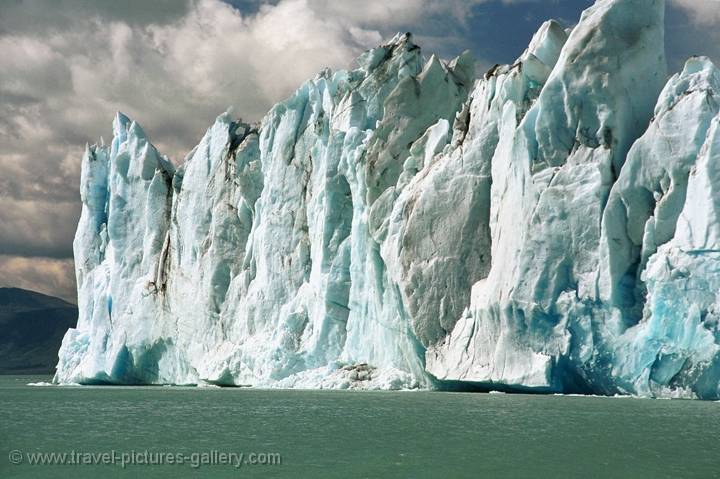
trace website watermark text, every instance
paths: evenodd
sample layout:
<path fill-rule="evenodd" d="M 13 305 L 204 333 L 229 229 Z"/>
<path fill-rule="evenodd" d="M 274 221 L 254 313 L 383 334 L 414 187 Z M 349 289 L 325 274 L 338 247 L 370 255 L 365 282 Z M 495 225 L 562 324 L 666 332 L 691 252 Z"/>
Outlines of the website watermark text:
<path fill-rule="evenodd" d="M 209 466 L 229 466 L 237 469 L 247 466 L 263 466 L 280 465 L 282 461 L 281 453 L 273 452 L 229 452 L 213 450 L 199 452 L 176 452 L 141 450 L 120 451 L 116 450 L 102 451 L 88 451 L 74 450 L 59 452 L 27 452 L 19 450 L 11 450 L 8 455 L 9 462 L 14 465 L 45 466 L 90 466 L 109 465 L 123 468 L 139 466 L 188 466 L 194 469 Z"/>

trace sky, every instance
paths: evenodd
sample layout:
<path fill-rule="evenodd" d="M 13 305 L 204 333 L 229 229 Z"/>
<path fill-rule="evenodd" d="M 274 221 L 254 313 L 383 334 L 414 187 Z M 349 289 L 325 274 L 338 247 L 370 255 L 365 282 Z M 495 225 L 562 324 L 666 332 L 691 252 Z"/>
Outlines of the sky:
<path fill-rule="evenodd" d="M 224 0 L 95 0 L 0 0 L 0 286 L 13 286 L 35 290 L 76 302 L 71 243 L 80 213 L 79 193 L 80 163 L 85 144 L 110 139 L 113 114 L 121 110 L 140 123 L 158 149 L 179 164 L 219 114 L 231 107 L 234 114 L 248 121 L 260 120 L 270 107 L 325 67 L 336 69 L 352 67 L 354 58 L 364 50 L 378 45 L 398 31 L 411 31 L 426 54 L 435 53 L 448 60 L 468 48 L 477 59 L 480 71 L 497 63 L 509 63 L 520 55 L 541 23 L 552 17 L 571 27 L 592 0 Z M 668 0 L 666 46 L 671 73 L 680 69 L 688 56 L 703 53 L 720 65 L 720 0 Z"/>

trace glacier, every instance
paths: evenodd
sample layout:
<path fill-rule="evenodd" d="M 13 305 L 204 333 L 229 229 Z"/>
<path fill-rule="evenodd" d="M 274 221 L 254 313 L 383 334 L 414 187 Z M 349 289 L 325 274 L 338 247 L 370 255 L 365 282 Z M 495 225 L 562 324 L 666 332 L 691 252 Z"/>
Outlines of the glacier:
<path fill-rule="evenodd" d="M 450 62 L 424 57 L 410 34 L 397 34 L 389 43 L 361 54 L 353 71 L 323 71 L 253 125 L 222 113 L 179 167 L 158 152 L 140 126 L 119 112 L 114 120 L 112 144 L 88 146 L 82 159 L 81 213 L 74 245 L 80 316 L 77 327 L 66 332 L 54 382 L 89 384 L 185 384 L 290 388 L 497 390 L 720 399 L 720 165 L 720 72 L 707 57 L 690 57 L 682 71 L 668 78 L 664 53 L 664 0 L 598 0 L 572 29 L 550 20 L 542 25 L 516 63 L 496 66 L 476 79 L 476 64 L 467 51 Z"/>

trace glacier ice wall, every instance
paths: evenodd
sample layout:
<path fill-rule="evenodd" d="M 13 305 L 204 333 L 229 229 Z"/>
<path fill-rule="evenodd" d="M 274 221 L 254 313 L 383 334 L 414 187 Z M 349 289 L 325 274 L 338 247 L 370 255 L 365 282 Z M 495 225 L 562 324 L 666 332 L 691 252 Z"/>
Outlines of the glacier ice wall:
<path fill-rule="evenodd" d="M 222 114 L 179 168 L 158 153 L 138 124 L 118 113 L 112 144 L 88 147 L 83 158 L 81 194 L 83 209 L 74 244 L 80 309 L 78 326 L 66 334 L 60 353 L 56 382 L 131 384 L 209 384 L 325 388 L 471 388 L 715 398 L 720 396 L 720 221 L 720 168 L 720 73 L 708 59 L 696 57 L 667 82 L 663 45 L 664 2 L 660 0 L 598 0 L 571 31 L 550 20 L 541 27 L 522 56 L 512 65 L 497 65 L 476 81 L 474 62 L 466 52 L 448 64 L 433 56 L 426 60 L 408 33 L 362 55 L 353 71 L 323 72 L 270 111 L 260 124 L 249 125 Z"/>

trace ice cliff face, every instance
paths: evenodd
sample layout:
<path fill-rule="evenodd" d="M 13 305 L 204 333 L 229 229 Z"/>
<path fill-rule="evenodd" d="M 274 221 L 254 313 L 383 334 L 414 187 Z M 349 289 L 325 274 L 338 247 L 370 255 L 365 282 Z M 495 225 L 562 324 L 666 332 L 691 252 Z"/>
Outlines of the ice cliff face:
<path fill-rule="evenodd" d="M 599 0 L 570 32 L 554 21 L 544 24 L 514 65 L 496 66 L 476 82 L 473 60 L 466 53 L 447 64 L 434 57 L 426 61 L 407 34 L 359 57 L 356 71 L 324 72 L 270 111 L 260 125 L 246 125 L 222 114 L 178 169 L 156 151 L 138 125 L 118 113 L 111 147 L 90 146 L 83 157 L 82 214 L 75 241 L 80 313 L 78 327 L 65 335 L 55 381 L 89 383 L 158 383 L 353 388 L 457 387 L 713 398 L 720 396 L 720 193 L 720 72 L 705 58 L 694 58 L 667 82 L 663 49 L 663 0 Z"/>

